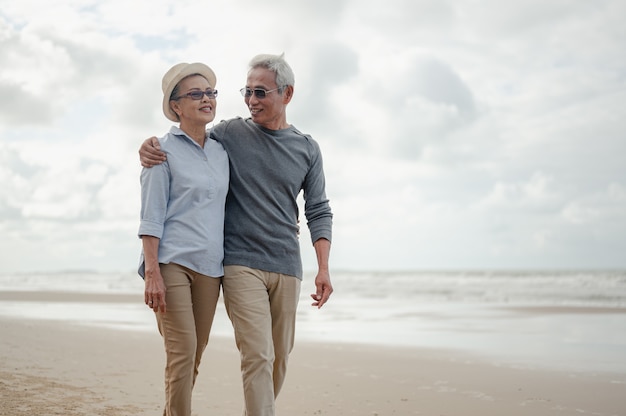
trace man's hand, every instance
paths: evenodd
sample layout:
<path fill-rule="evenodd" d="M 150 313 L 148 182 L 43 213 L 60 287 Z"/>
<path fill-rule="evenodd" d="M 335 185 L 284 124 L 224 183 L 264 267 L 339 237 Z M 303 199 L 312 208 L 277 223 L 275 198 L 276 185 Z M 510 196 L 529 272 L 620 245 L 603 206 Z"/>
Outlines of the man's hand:
<path fill-rule="evenodd" d="M 329 273 L 326 271 L 319 271 L 315 279 L 316 293 L 311 295 L 313 301 L 312 306 L 316 306 L 319 310 L 328 300 L 333 291 Z"/>
<path fill-rule="evenodd" d="M 316 253 L 318 267 L 318 271 L 315 279 L 316 293 L 311 295 L 314 301 L 311 305 L 321 308 L 327 301 L 333 291 L 332 284 L 331 285 L 328 263 L 331 245 L 330 241 L 324 238 L 320 238 L 313 243 Z"/>
<path fill-rule="evenodd" d="M 143 167 L 150 168 L 161 163 L 166 160 L 165 153 L 160 150 L 160 143 L 156 137 L 152 136 L 151 138 L 145 140 L 142 144 L 139 150 L 140 162 Z"/>

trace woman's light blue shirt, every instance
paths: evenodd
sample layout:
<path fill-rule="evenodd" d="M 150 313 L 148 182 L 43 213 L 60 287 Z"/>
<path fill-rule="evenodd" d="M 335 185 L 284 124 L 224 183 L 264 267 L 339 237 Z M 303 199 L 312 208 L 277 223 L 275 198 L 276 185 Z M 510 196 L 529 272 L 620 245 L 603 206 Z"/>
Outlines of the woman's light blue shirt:
<path fill-rule="evenodd" d="M 159 139 L 162 151 L 166 153 L 167 160 L 162 164 L 149 168 L 143 168 L 140 178 L 141 182 L 141 207 L 139 237 L 147 235 L 159 238 L 159 263 L 176 263 L 208 276 L 218 277 L 223 275 L 223 256 L 225 199 L 228 191 L 229 179 L 229 162 L 227 154 L 221 144 L 209 138 L 208 134 L 203 148 L 183 132 L 180 128 L 173 126 L 165 136 Z M 145 268 L 143 250 L 140 261 L 139 274 L 144 278 Z"/>

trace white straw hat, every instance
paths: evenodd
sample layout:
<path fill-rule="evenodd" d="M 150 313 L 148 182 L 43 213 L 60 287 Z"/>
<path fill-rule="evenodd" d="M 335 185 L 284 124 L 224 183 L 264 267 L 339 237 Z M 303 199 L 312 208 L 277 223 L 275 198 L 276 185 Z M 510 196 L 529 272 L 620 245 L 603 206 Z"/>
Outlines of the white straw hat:
<path fill-rule="evenodd" d="M 198 74 L 206 78 L 212 88 L 215 88 L 216 82 L 216 76 L 212 69 L 206 65 L 201 63 L 179 63 L 168 70 L 162 79 L 163 101 L 163 112 L 168 119 L 175 122 L 179 121 L 177 114 L 171 109 L 169 104 L 172 91 L 179 82 L 186 77 L 191 75 Z"/>

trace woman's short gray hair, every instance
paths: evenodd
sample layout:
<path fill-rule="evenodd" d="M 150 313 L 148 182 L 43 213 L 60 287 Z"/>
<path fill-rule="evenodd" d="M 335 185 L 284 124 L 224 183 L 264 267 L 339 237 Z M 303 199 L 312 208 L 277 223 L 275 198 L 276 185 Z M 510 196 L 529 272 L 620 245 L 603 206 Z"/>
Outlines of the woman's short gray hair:
<path fill-rule="evenodd" d="M 253 57 L 249 63 L 250 70 L 260 67 L 268 69 L 276 74 L 276 85 L 282 90 L 286 86 L 294 86 L 295 82 L 295 77 L 291 68 L 284 58 L 284 53 L 279 55 L 265 54 L 260 54 Z"/>

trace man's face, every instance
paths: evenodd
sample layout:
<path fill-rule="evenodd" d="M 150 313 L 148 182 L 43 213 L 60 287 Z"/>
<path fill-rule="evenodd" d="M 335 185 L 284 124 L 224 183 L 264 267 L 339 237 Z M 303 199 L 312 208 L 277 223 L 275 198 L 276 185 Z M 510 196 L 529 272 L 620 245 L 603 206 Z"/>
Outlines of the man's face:
<path fill-rule="evenodd" d="M 275 73 L 265 68 L 258 67 L 251 70 L 248 74 L 246 88 L 251 90 L 260 89 L 271 92 L 266 93 L 264 98 L 259 98 L 255 92 L 250 96 L 245 98 L 245 102 L 249 109 L 253 121 L 265 128 L 273 130 L 279 130 L 287 127 L 286 120 L 286 107 L 290 100 L 291 96 L 291 86 L 281 91 L 277 90 L 278 86 L 275 80 Z"/>

